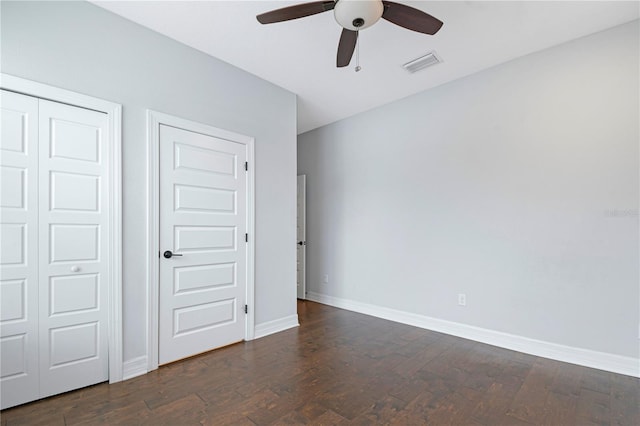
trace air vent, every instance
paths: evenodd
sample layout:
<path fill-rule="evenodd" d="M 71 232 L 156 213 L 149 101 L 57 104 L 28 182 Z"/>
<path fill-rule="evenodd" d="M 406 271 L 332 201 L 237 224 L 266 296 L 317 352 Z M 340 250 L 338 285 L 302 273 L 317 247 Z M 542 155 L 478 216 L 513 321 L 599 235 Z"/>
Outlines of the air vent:
<path fill-rule="evenodd" d="M 433 51 L 423 56 L 404 64 L 403 67 L 407 72 L 412 73 L 419 71 L 442 62 L 442 59 L 436 54 L 437 53 Z"/>

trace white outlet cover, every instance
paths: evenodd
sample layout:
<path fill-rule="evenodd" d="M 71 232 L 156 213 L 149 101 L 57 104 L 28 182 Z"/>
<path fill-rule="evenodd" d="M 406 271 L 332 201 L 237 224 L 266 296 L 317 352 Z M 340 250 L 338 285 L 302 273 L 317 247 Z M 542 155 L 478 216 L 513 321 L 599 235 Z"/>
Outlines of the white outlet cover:
<path fill-rule="evenodd" d="M 466 294 L 464 294 L 460 293 L 459 295 L 458 293 L 458 305 L 462 306 L 466 306 Z"/>

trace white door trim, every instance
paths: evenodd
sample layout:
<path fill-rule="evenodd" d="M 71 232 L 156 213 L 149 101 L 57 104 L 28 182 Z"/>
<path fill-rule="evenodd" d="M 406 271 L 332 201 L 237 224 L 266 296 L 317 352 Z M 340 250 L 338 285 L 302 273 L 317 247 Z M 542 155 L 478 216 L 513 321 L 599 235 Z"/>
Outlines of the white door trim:
<path fill-rule="evenodd" d="M 255 185 L 254 138 L 159 112 L 147 109 L 147 137 L 148 181 L 147 204 L 148 221 L 147 238 L 148 242 L 147 259 L 148 270 L 147 275 L 148 315 L 147 341 L 148 353 L 148 371 L 158 369 L 159 345 L 159 335 L 158 331 L 159 321 L 159 250 L 159 144 L 160 140 L 159 126 L 163 124 L 247 145 L 247 161 L 249 165 L 247 177 L 247 232 L 249 236 L 247 247 L 247 287 L 246 302 L 249 308 L 246 318 L 245 335 L 245 340 L 253 340 L 255 333 L 254 273 L 255 233 L 255 202 L 254 189 Z"/>
<path fill-rule="evenodd" d="M 122 189 L 121 136 L 122 108 L 119 104 L 6 74 L 0 72 L 0 88 L 10 91 L 39 98 L 101 112 L 106 114 L 108 118 L 108 134 L 106 138 L 109 144 L 109 197 L 111 205 L 111 209 L 109 213 L 110 241 L 109 253 L 110 257 L 108 286 L 109 290 L 108 310 L 109 314 L 108 326 L 109 382 L 114 383 L 122 380 L 123 374 L 122 292 Z"/>

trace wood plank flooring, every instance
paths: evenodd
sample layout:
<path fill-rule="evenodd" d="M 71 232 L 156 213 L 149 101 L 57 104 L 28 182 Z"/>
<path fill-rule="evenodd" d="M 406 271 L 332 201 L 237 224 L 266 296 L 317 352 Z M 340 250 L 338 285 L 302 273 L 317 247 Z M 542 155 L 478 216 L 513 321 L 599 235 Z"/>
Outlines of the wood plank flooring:
<path fill-rule="evenodd" d="M 327 425 L 365 425 L 380 424 L 403 425 L 640 425 L 640 380 L 625 376 L 540 358 L 309 302 L 298 302 L 301 327 L 249 342 L 237 344 L 169 365 L 143 376 L 112 385 L 101 384 L 6 410 L 0 413 L 2 425 L 91 425 L 95 424 L 158 425 L 291 425 L 304 424 Z"/>

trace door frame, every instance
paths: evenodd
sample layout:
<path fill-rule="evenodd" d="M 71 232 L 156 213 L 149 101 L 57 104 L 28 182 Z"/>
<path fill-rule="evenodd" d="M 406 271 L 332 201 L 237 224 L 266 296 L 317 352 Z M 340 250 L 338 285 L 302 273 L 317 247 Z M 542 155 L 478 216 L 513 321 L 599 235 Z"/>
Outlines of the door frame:
<path fill-rule="evenodd" d="M 244 341 L 253 340 L 255 335 L 255 279 L 254 275 L 255 267 L 255 172 L 254 150 L 255 138 L 171 115 L 148 109 L 147 114 L 147 152 L 148 186 L 147 197 L 148 219 L 147 239 L 148 243 L 147 258 L 148 269 L 147 274 L 148 316 L 147 332 L 148 364 L 148 371 L 158 369 L 159 349 L 159 273 L 160 266 L 159 257 L 160 250 L 159 241 L 159 218 L 160 214 L 159 183 L 159 149 L 160 137 L 159 126 L 162 124 L 246 145 L 248 166 L 247 177 L 247 232 L 249 236 L 246 246 L 247 267 L 246 272 L 246 303 L 249 308 L 245 318 L 245 334 Z"/>
<path fill-rule="evenodd" d="M 109 384 L 121 381 L 123 377 L 123 338 L 122 315 L 122 171 L 121 136 L 122 108 L 120 104 L 3 73 L 0 73 L 0 88 L 9 91 L 38 98 L 105 113 L 108 121 L 108 133 L 106 140 L 109 146 L 108 170 L 109 174 L 109 199 L 111 207 L 109 214 L 109 256 L 108 305 L 108 344 Z"/>

